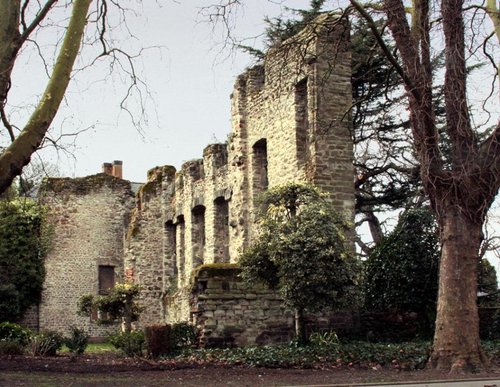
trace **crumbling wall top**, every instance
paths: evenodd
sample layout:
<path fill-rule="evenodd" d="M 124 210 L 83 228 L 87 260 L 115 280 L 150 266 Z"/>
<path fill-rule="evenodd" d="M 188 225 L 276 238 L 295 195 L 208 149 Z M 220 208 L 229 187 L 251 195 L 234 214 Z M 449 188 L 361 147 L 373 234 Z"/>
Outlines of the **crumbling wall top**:
<path fill-rule="evenodd" d="M 203 159 L 193 159 L 195 160 L 190 160 L 182 164 L 181 169 L 183 175 L 185 176 L 189 176 L 194 181 L 196 181 L 203 178 Z"/>
<path fill-rule="evenodd" d="M 120 189 L 133 196 L 130 182 L 104 173 L 101 173 L 79 178 L 45 178 L 40 189 L 41 197 L 50 192 L 55 193 L 65 193 L 79 195 L 86 195 L 94 191 L 97 191 L 104 187 L 107 187 L 114 190 L 116 189 Z"/>

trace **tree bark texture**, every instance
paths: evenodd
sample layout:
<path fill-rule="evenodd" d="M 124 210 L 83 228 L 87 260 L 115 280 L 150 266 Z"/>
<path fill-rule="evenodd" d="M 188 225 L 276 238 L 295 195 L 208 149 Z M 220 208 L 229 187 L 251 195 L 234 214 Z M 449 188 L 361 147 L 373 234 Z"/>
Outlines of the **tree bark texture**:
<path fill-rule="evenodd" d="M 432 73 L 430 65 L 429 18 L 429 0 L 413 0 L 412 28 L 409 24 L 403 2 L 399 0 L 384 0 L 388 24 L 399 52 L 404 71 L 404 80 L 409 102 L 410 118 L 416 154 L 421 166 L 421 176 L 424 188 L 438 219 L 442 249 L 436 328 L 430 366 L 455 371 L 480 368 L 487 365 L 480 345 L 478 313 L 476 301 L 478 252 L 482 238 L 482 228 L 486 214 L 500 187 L 500 130 L 498 126 L 484 143 L 480 143 L 471 126 L 466 93 L 465 30 L 463 16 L 463 0 L 441 0 L 442 25 L 445 43 L 445 82 L 444 87 L 446 119 L 446 128 L 451 144 L 451 154 L 449 159 L 441 155 L 432 98 Z"/>
<path fill-rule="evenodd" d="M 479 320 L 477 306 L 477 286 L 478 252 L 482 238 L 482 224 L 474 223 L 469 220 L 457 206 L 451 205 L 443 211 L 445 215 L 440 218 L 440 236 L 442 251 L 440 265 L 439 287 L 437 313 L 433 350 L 430 361 L 430 365 L 438 369 L 449 370 L 453 372 L 474 371 L 488 364 L 481 348 L 479 336 Z"/>
<path fill-rule="evenodd" d="M 38 148 L 44 139 L 45 135 L 57 112 L 71 78 L 71 72 L 80 47 L 86 24 L 88 11 L 92 0 L 74 0 L 72 8 L 72 13 L 61 48 L 43 96 L 31 116 L 28 122 L 19 135 L 0 155 L 0 193 L 4 192 L 10 185 L 15 177 L 21 173 L 23 167 L 29 163 L 31 156 Z M 3 0 L 0 12 L 4 10 L 11 12 L 11 16 L 6 21 L 11 25 L 17 23 L 17 34 L 13 32 L 11 27 L 0 26 L 1 33 L 8 32 L 4 34 L 6 41 L 0 41 L 0 66 L 6 67 L 0 68 L 0 72 L 7 71 L 2 75 L 8 75 L 8 79 L 0 78 L 0 97 L 4 94 L 4 99 L 0 100 L 3 108 L 10 83 L 10 75 L 18 50 L 12 58 L 12 49 L 8 48 L 15 43 L 15 35 L 19 36 L 19 1 L 13 0 Z M 4 15 L 1 15 L 0 22 L 1 22 Z"/>
<path fill-rule="evenodd" d="M 20 47 L 20 34 L 19 30 L 20 16 L 20 0 L 14 0 L 12 1 L 4 1 L 0 2 L 0 103 L 4 106 L 11 83 L 10 84 L 12 70 L 14 62 Z"/>

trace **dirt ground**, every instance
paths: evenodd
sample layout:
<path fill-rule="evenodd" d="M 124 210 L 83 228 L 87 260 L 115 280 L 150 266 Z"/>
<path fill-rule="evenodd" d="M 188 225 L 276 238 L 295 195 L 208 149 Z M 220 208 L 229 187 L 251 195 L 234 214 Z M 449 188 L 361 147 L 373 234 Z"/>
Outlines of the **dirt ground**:
<path fill-rule="evenodd" d="M 118 386 L 122 387 L 135 386 L 291 386 L 306 386 L 333 384 L 355 385 L 361 383 L 380 383 L 477 378 L 500 379 L 500 364 L 493 364 L 491 371 L 468 375 L 455 376 L 431 370 L 404 371 L 389 367 L 365 366 L 332 368 L 328 369 L 274 369 L 235 367 L 182 363 L 171 361 L 152 361 L 141 359 L 125 359 L 115 354 L 85 355 L 72 362 L 68 355 L 61 355 L 53 358 L 20 356 L 0 359 L 0 386 Z"/>

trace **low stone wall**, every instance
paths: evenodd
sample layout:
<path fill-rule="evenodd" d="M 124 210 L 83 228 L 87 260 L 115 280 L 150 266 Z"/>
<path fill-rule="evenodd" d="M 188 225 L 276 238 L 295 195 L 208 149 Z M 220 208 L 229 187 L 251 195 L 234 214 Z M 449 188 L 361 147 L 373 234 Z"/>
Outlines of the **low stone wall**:
<path fill-rule="evenodd" d="M 281 298 L 276 292 L 259 285 L 250 287 L 244 284 L 239 276 L 240 270 L 237 266 L 232 264 L 220 265 L 202 265 L 194 272 L 191 300 L 191 308 L 192 322 L 201 329 L 201 345 L 205 347 L 218 347 L 273 344 L 287 342 L 293 338 L 294 328 L 293 312 L 284 306 Z M 356 328 L 356 320 L 351 312 L 341 312 L 322 315 L 306 316 L 307 332 L 334 330 L 340 332 L 348 331 Z"/>
<path fill-rule="evenodd" d="M 201 328 L 201 345 L 206 347 L 237 346 L 274 343 L 288 341 L 291 337 L 293 325 L 293 314 L 283 307 L 281 298 L 274 292 L 258 286 L 249 289 L 238 276 L 240 272 L 236 265 L 203 265 L 194 273 L 193 289 L 191 303 L 191 310 L 193 318 L 193 323 Z"/>

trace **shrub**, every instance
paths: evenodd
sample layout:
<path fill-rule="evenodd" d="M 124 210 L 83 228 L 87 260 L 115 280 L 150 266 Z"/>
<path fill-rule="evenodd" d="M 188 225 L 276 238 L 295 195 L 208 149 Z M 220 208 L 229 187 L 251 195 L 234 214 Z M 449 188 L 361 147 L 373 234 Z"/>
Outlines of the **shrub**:
<path fill-rule="evenodd" d="M 331 331 L 327 332 L 315 332 L 310 335 L 309 340 L 310 344 L 314 346 L 323 346 L 336 347 L 340 345 L 340 342 L 338 337 L 335 331 Z"/>
<path fill-rule="evenodd" d="M 93 311 L 100 311 L 104 317 L 99 319 L 97 323 L 108 324 L 116 323 L 120 319 L 124 322 L 124 331 L 130 332 L 132 328 L 132 322 L 138 320 L 139 316 L 143 309 L 137 302 L 140 292 L 140 286 L 128 283 L 116 284 L 109 292 L 109 294 L 97 296 L 89 295 L 82 295 L 78 302 L 78 314 L 82 316 L 91 316 Z"/>
<path fill-rule="evenodd" d="M 435 314 L 438 285 L 438 274 L 440 254 L 437 227 L 433 213 L 427 208 L 409 209 L 400 216 L 396 228 L 387 236 L 379 242 L 365 262 L 364 289 L 366 310 L 370 312 L 390 312 L 400 314 L 415 312 L 420 316 L 418 329 L 418 333 L 423 337 L 431 337 L 434 329 Z M 397 337 L 388 337 L 393 340 Z"/>
<path fill-rule="evenodd" d="M 171 328 L 170 325 L 153 325 L 145 328 L 145 332 L 146 346 L 148 355 L 155 358 L 160 356 L 168 354 L 172 349 L 170 337 Z"/>
<path fill-rule="evenodd" d="M 488 308 L 479 308 L 480 324 L 480 335 L 482 339 L 495 340 L 500 340 L 500 309 Z"/>
<path fill-rule="evenodd" d="M 85 350 L 88 344 L 88 334 L 83 330 L 75 326 L 70 327 L 71 332 L 71 336 L 66 338 L 64 342 L 71 354 L 78 355 L 82 354 Z"/>
<path fill-rule="evenodd" d="M 17 341 L 4 340 L 0 340 L 0 355 L 9 355 L 7 356 L 19 355 L 23 354 L 23 346 Z"/>
<path fill-rule="evenodd" d="M 116 348 L 123 352 L 126 356 L 131 357 L 138 357 L 142 356 L 145 344 L 145 337 L 144 332 L 140 331 L 134 331 L 130 332 L 123 332 L 119 334 L 111 336 L 108 339 L 111 344 Z"/>
<path fill-rule="evenodd" d="M 4 341 L 17 342 L 22 346 L 26 345 L 29 341 L 32 333 L 29 329 L 25 328 L 18 324 L 9 322 L 0 323 L 0 341 Z"/>
<path fill-rule="evenodd" d="M 29 350 L 32 355 L 39 356 L 55 356 L 57 352 L 61 349 L 64 343 L 64 338 L 60 333 L 53 331 L 42 331 L 32 337 L 28 345 Z"/>
<path fill-rule="evenodd" d="M 198 342 L 199 331 L 195 326 L 184 322 L 172 324 L 170 334 L 170 343 L 173 348 L 184 348 L 189 347 L 196 346 Z"/>

